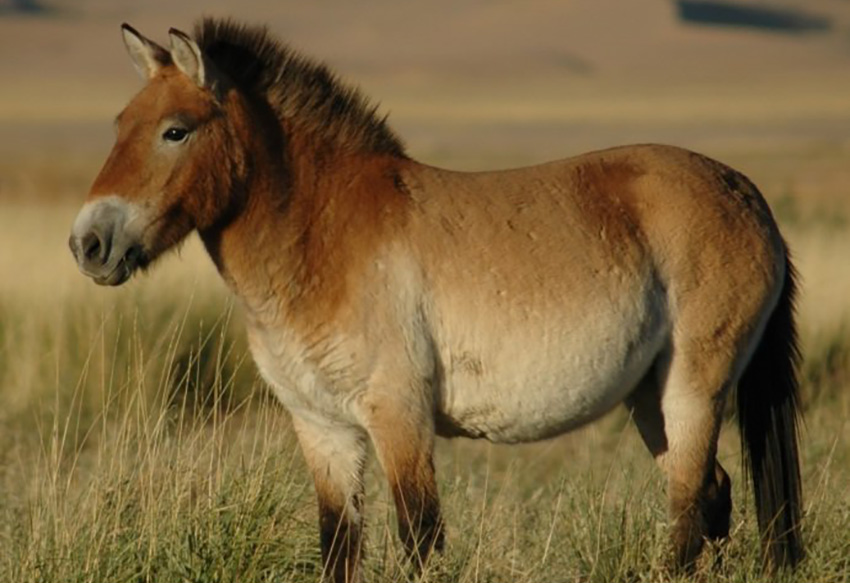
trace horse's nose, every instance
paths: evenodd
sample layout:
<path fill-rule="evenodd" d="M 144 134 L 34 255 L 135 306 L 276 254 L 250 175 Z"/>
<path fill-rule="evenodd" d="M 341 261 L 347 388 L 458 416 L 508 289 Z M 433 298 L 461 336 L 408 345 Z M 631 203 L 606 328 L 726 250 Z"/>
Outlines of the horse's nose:
<path fill-rule="evenodd" d="M 127 280 L 138 266 L 145 262 L 141 242 L 132 229 L 128 229 L 130 210 L 127 203 L 115 197 L 99 199 L 88 203 L 81 209 L 74 222 L 69 241 L 69 246 L 81 272 L 90 277 L 99 285 L 119 285 Z"/>
<path fill-rule="evenodd" d="M 111 238 L 104 233 L 100 229 L 93 227 L 80 236 L 72 235 L 69 240 L 69 246 L 78 263 L 85 268 L 96 268 L 103 267 L 107 262 L 109 258 L 111 244 L 110 243 Z"/>
<path fill-rule="evenodd" d="M 101 265 L 105 263 L 108 256 L 108 246 L 101 235 L 97 230 L 91 230 L 82 237 L 81 244 L 81 250 L 84 260 L 88 262 Z"/>

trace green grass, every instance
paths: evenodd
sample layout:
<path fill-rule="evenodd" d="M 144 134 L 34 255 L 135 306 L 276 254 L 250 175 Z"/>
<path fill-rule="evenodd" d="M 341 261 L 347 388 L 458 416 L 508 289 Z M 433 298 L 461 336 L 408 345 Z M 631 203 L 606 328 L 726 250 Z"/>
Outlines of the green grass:
<path fill-rule="evenodd" d="M 5 243 L 38 229 L 62 235 L 38 248 L 3 259 L 4 273 L 17 275 L 0 280 L 0 493 L 0 582 L 316 582 L 321 574 L 315 497 L 285 412 L 261 384 L 247 354 L 239 315 L 194 243 L 153 273 L 119 290 L 99 290 L 76 273 L 62 241 L 70 212 L 20 204 L 2 218 Z M 438 478 L 447 526 L 447 549 L 428 565 L 421 582 L 650 582 L 667 580 L 664 482 L 622 409 L 599 422 L 576 433 L 544 443 L 509 447 L 465 440 L 439 441 L 437 451 Z M 806 418 L 802 443 L 808 558 L 797 572 L 773 580 L 850 582 L 850 426 L 850 337 L 844 304 L 809 306 L 804 298 L 802 327 L 806 356 L 803 371 Z M 733 476 L 734 509 L 731 541 L 704 553 L 696 577 L 702 582 L 762 581 L 752 498 L 742 478 L 737 434 L 729 422 L 721 438 L 720 459 Z M 367 475 L 367 573 L 369 581 L 405 581 L 410 573 L 395 533 L 394 511 L 380 470 L 372 462 Z M 841 239 L 821 243 L 817 229 L 795 231 L 804 279 L 817 279 L 820 258 Z M 832 261 L 822 264 L 834 281 L 847 281 L 848 268 Z M 47 272 L 21 277 L 38 256 Z"/>

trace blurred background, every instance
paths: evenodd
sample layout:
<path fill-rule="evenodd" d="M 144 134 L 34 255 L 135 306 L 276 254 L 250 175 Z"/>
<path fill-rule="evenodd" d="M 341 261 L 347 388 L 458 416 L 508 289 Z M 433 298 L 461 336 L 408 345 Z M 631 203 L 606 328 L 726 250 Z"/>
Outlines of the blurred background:
<path fill-rule="evenodd" d="M 845 0 L 730 0 L 717 2 L 693 0 L 526 0 L 435 0 L 426 3 L 371 0 L 354 3 L 330 0 L 306 3 L 243 0 L 238 3 L 219 1 L 0 0 L 0 154 L 6 157 L 32 150 L 77 156 L 105 154 L 111 139 L 111 119 L 141 85 L 123 50 L 118 25 L 126 21 L 150 37 L 164 43 L 169 26 L 189 30 L 200 15 L 226 16 L 266 26 L 293 46 L 326 62 L 382 105 L 416 157 L 458 168 L 480 168 L 512 163 L 528 163 L 627 142 L 667 141 L 715 154 L 768 152 L 848 147 L 850 121 L 850 4 Z"/>
<path fill-rule="evenodd" d="M 625 143 L 660 142 L 681 145 L 721 159 L 749 175 L 763 190 L 782 220 L 832 229 L 847 222 L 850 144 L 850 3 L 846 0 L 645 0 L 473 0 L 400 3 L 392 0 L 289 2 L 252 0 L 226 1 L 0 0 L 0 202 L 3 219 L 22 229 L 23 216 L 12 217 L 9 203 L 50 202 L 59 218 L 39 235 L 56 243 L 49 253 L 63 254 L 67 226 L 112 144 L 112 120 L 141 84 L 123 49 L 119 27 L 123 21 L 165 44 L 169 26 L 189 30 L 201 15 L 225 16 L 265 26 L 303 52 L 324 61 L 377 102 L 415 157 L 427 163 L 468 170 L 524 165 Z M 5 254 L 0 267 L 26 289 L 39 288 L 29 280 L 40 276 L 26 267 L 41 259 L 21 253 Z M 88 283 L 75 276 L 70 256 L 58 255 L 49 279 L 55 285 L 83 286 Z M 809 287 L 826 294 L 837 288 L 813 272 Z M 830 321 L 838 303 L 828 298 Z"/>
<path fill-rule="evenodd" d="M 303 53 L 322 60 L 373 99 L 417 160 L 454 169 L 475 170 L 526 165 L 625 143 L 664 142 L 696 150 L 732 165 L 756 182 L 770 203 L 801 270 L 800 328 L 806 357 L 802 370 L 807 426 L 803 443 L 803 476 L 809 503 L 806 535 L 817 557 L 799 581 L 846 581 L 850 492 L 850 435 L 850 213 L 850 0 L 432 0 L 428 2 L 220 0 L 0 0 L 0 547 L 0 579 L 11 581 L 295 581 L 316 579 L 318 560 L 311 491 L 285 419 L 268 399 L 247 354 L 238 312 L 196 239 L 121 289 L 101 289 L 79 274 L 66 246 L 70 225 L 112 144 L 114 117 L 142 85 L 121 44 L 122 21 L 164 44 L 170 26 L 189 31 L 201 15 L 224 16 L 267 27 Z M 659 476 L 622 410 L 603 421 L 568 437 L 532 446 L 501 448 L 459 440 L 439 443 L 441 487 L 452 522 L 443 581 L 540 581 L 539 568 L 561 569 L 552 580 L 631 581 L 650 564 L 662 575 L 664 503 Z M 378 573 L 400 573 L 386 493 L 368 539 L 385 551 L 369 565 Z M 736 509 L 748 508 L 734 431 L 723 431 L 720 456 L 736 483 Z M 742 543 L 724 552 L 745 554 L 750 576 L 731 571 L 730 580 L 760 580 L 755 544 Z M 752 543 L 754 519 L 736 512 L 734 530 L 744 523 Z M 261 571 L 291 575 L 260 579 Z M 499 493 L 489 498 L 491 475 Z"/>

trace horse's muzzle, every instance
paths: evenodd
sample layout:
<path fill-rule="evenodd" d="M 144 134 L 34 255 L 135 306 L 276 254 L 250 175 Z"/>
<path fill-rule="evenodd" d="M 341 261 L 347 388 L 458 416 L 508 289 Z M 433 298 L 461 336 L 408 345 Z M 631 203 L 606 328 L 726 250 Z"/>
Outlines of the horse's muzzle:
<path fill-rule="evenodd" d="M 85 205 L 76 218 L 69 241 L 69 246 L 81 272 L 90 277 L 98 284 L 116 286 L 126 282 L 140 264 L 143 254 L 141 245 L 128 227 L 132 213 L 128 212 L 127 204 L 119 199 L 110 197 L 91 202 Z"/>

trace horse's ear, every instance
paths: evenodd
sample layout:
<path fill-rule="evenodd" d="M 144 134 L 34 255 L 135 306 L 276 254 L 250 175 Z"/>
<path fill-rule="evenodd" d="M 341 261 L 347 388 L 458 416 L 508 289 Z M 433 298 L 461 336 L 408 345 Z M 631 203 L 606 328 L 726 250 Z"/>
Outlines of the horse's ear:
<path fill-rule="evenodd" d="M 144 79 L 150 79 L 164 66 L 170 63 L 171 58 L 167 50 L 150 40 L 146 38 L 128 24 L 125 23 L 121 26 L 124 43 L 136 69 Z"/>
<path fill-rule="evenodd" d="M 204 58 L 196 42 L 183 32 L 173 28 L 169 30 L 169 34 L 171 45 L 171 54 L 173 61 L 177 67 L 200 87 L 204 87 L 208 86 L 208 73 Z"/>

